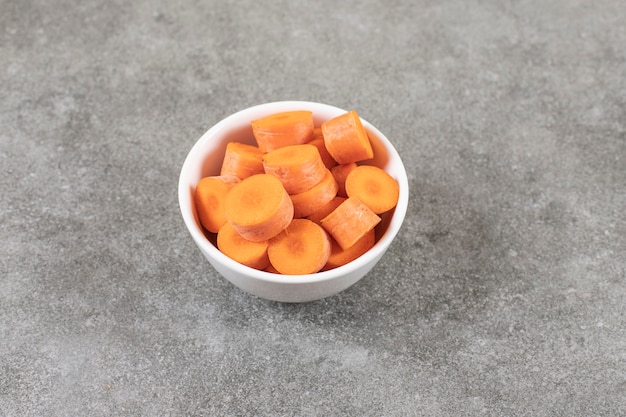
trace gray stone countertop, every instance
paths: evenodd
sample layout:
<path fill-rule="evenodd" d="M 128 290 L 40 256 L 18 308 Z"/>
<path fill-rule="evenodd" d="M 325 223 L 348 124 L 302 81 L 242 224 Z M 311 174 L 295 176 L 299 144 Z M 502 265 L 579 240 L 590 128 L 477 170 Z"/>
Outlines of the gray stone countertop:
<path fill-rule="evenodd" d="M 626 7 L 621 0 L 579 1 L 291 1 L 2 1 L 0 7 L 0 416 L 626 416 Z M 231 113 L 256 104 L 285 100 L 317 101 L 357 111 L 395 143 L 407 167 L 412 195 L 404 227 L 379 264 L 359 283 L 335 296 L 307 304 L 283 304 L 260 299 L 239 290 L 217 274 L 197 250 L 180 217 L 176 189 L 180 167 L 191 146 L 210 126 Z"/>

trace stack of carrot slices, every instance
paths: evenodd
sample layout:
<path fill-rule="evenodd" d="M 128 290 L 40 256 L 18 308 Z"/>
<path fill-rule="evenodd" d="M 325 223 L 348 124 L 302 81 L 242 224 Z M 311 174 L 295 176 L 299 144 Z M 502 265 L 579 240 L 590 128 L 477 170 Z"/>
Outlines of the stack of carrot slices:
<path fill-rule="evenodd" d="M 218 249 L 230 258 L 249 267 L 275 273 L 293 275 L 311 274 L 345 265 L 368 251 L 375 243 L 375 228 L 382 220 L 380 216 L 396 207 L 399 196 L 399 183 L 383 169 L 364 163 L 374 157 L 372 146 L 358 114 L 353 110 L 326 121 L 320 126 L 315 126 L 312 111 L 296 110 L 273 114 L 250 122 L 257 146 L 232 141 L 227 146 L 219 175 L 202 178 L 196 186 L 194 201 L 199 220 L 206 231 L 215 235 Z"/>

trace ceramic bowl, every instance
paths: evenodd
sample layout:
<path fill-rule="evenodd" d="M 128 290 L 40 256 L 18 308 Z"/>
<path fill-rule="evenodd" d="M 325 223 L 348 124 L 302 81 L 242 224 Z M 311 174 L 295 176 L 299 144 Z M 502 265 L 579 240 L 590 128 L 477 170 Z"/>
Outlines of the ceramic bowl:
<path fill-rule="evenodd" d="M 348 264 L 331 270 L 305 275 L 282 275 L 258 270 L 242 265 L 226 256 L 217 249 L 214 239 L 206 233 L 199 223 L 193 202 L 193 196 L 196 184 L 204 176 L 218 175 L 227 143 L 233 140 L 256 145 L 249 122 L 274 113 L 292 110 L 309 110 L 313 112 L 316 125 L 346 112 L 346 110 L 325 104 L 305 101 L 282 101 L 257 105 L 240 111 L 221 120 L 200 137 L 191 149 L 184 162 L 179 176 L 178 195 L 180 208 L 184 222 L 196 245 L 215 270 L 237 287 L 256 296 L 270 300 L 291 303 L 309 302 L 334 295 L 348 288 L 364 277 L 382 257 L 396 236 L 404 220 L 408 204 L 409 190 L 406 171 L 399 154 L 388 139 L 376 128 L 363 119 L 363 125 L 368 133 L 375 155 L 374 159 L 364 162 L 384 169 L 399 182 L 399 200 L 395 209 L 383 215 L 383 220 L 377 228 L 377 242 L 368 252 Z"/>

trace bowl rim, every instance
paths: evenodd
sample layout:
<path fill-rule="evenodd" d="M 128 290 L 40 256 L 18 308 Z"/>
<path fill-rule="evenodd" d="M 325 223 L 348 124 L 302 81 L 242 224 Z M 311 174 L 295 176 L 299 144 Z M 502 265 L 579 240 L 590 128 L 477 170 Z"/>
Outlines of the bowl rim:
<path fill-rule="evenodd" d="M 299 108 L 310 109 L 314 107 L 321 108 L 331 111 L 344 112 L 348 111 L 341 108 L 318 102 L 289 100 L 287 101 L 277 101 L 254 105 L 235 112 L 223 118 L 208 129 L 194 144 L 185 158 L 180 172 L 178 184 L 178 193 L 179 207 L 185 224 L 193 239 L 203 252 L 224 266 L 235 272 L 260 281 L 277 284 L 310 284 L 333 280 L 339 277 L 355 272 L 382 256 L 392 242 L 399 231 L 403 222 L 407 211 L 409 198 L 409 190 L 407 173 L 399 154 L 393 145 L 385 135 L 365 119 L 361 118 L 362 123 L 365 128 L 372 132 L 399 164 L 396 168 L 399 174 L 396 179 L 399 183 L 400 193 L 398 202 L 392 214 L 386 229 L 371 249 L 356 259 L 344 265 L 330 270 L 317 272 L 312 274 L 292 275 L 274 273 L 255 269 L 239 263 L 222 253 L 206 236 L 195 219 L 189 191 L 189 166 L 198 156 L 199 149 L 217 133 L 224 129 L 235 120 L 259 111 L 276 112 Z"/>

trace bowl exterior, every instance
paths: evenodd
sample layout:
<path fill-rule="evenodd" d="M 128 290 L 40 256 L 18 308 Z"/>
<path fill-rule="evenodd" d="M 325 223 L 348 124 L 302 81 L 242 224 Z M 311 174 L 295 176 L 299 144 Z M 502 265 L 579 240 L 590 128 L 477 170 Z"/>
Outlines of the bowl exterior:
<path fill-rule="evenodd" d="M 336 294 L 350 287 L 363 278 L 376 264 L 382 258 L 383 253 L 354 269 L 327 281 L 280 282 L 260 279 L 253 269 L 251 273 L 235 270 L 221 262 L 198 246 L 205 257 L 218 273 L 238 288 L 242 290 L 264 299 L 286 303 L 301 303 L 319 300 Z"/>

